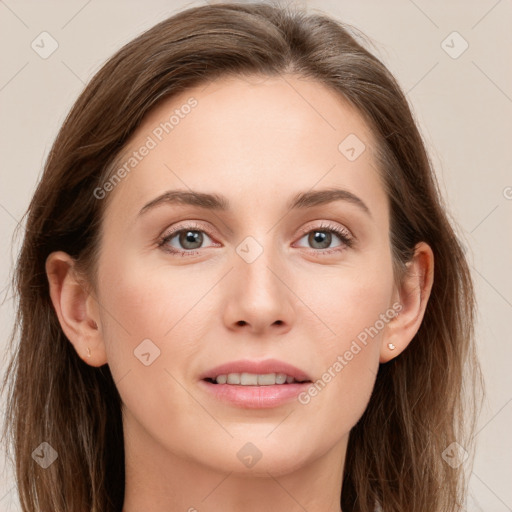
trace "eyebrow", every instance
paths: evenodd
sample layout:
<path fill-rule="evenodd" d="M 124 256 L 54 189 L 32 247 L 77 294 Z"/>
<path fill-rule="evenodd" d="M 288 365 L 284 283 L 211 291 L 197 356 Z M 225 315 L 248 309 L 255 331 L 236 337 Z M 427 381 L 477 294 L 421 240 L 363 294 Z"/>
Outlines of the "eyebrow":
<path fill-rule="evenodd" d="M 189 190 L 190 191 L 178 190 L 170 190 L 160 195 L 143 206 L 138 215 L 139 216 L 156 207 L 163 204 L 176 204 L 191 205 L 210 210 L 219 211 L 228 211 L 230 208 L 229 200 L 224 196 L 213 193 L 207 193 Z M 292 197 L 287 205 L 289 210 L 296 209 L 305 209 L 338 201 L 345 201 L 355 205 L 369 216 L 371 217 L 371 212 L 367 205 L 357 196 L 351 192 L 343 189 L 335 188 L 327 188 L 329 189 L 315 190 L 301 192 Z"/>

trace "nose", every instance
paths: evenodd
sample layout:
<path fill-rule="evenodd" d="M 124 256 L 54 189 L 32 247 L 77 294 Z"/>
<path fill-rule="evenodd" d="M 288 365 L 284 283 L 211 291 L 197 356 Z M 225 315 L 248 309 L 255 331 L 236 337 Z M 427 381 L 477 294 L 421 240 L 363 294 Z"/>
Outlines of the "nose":
<path fill-rule="evenodd" d="M 286 269 L 283 261 L 269 249 L 265 249 L 254 261 L 240 257 L 238 253 L 234 254 L 234 267 L 227 277 L 224 316 L 224 323 L 229 330 L 244 330 L 248 333 L 260 336 L 283 334 L 291 329 L 295 319 L 294 296 L 292 289 L 290 273 Z"/>

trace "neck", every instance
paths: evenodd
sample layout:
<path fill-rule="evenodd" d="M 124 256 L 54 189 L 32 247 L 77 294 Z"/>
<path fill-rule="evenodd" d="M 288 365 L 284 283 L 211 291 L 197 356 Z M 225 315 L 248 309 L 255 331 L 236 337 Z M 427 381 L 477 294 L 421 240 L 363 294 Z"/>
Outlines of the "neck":
<path fill-rule="evenodd" d="M 131 421 L 125 423 L 125 468 L 126 474 L 123 512 L 184 512 L 201 512 L 222 510 L 226 512 L 259 512 L 263 510 L 270 512 L 292 511 L 325 512 L 341 512 L 340 502 L 343 468 L 348 436 L 343 438 L 326 453 L 319 455 L 307 453 L 306 440 L 294 454 L 287 454 L 283 446 L 276 445 L 273 451 L 266 445 L 258 462 L 248 469 L 236 458 L 236 454 L 247 441 L 232 440 L 222 447 L 224 453 L 234 450 L 233 464 L 225 467 L 214 467 L 208 463 L 215 457 L 201 457 L 184 447 L 180 447 L 180 453 L 172 452 L 150 436 L 141 425 Z M 283 461 L 271 454 L 277 450 L 282 455 Z M 263 447 L 264 441 L 260 441 L 258 445 Z"/>

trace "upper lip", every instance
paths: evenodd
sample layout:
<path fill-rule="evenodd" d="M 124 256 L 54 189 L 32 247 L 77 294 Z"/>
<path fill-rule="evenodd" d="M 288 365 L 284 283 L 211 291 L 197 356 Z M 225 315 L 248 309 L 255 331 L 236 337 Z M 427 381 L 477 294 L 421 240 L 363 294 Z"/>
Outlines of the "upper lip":
<path fill-rule="evenodd" d="M 213 379 L 221 375 L 226 375 L 232 373 L 243 373 L 260 374 L 283 373 L 299 381 L 311 380 L 307 373 L 288 363 L 275 359 L 266 359 L 261 361 L 251 360 L 239 360 L 226 363 L 215 367 L 204 372 L 200 377 L 203 380 L 208 378 Z"/>

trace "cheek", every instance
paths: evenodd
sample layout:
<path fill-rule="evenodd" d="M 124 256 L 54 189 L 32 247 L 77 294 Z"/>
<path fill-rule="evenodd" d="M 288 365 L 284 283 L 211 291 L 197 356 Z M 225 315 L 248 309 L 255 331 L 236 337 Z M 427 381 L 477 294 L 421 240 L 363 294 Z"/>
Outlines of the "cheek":
<path fill-rule="evenodd" d="M 316 382 L 298 399 L 302 405 L 309 410 L 307 414 L 328 422 L 331 429 L 339 434 L 346 434 L 353 427 L 365 410 L 372 392 L 378 370 L 382 336 L 393 313 L 390 307 L 392 292 L 392 281 L 391 266 L 389 262 L 389 271 L 384 271 L 387 267 L 384 263 L 380 271 L 370 269 L 363 273 L 340 273 L 325 280 L 316 281 L 317 287 L 309 288 L 307 305 L 322 319 L 320 326 L 315 320 L 315 330 L 310 332 L 310 339 L 316 339 L 313 357 L 317 362 Z M 317 286 L 322 282 L 328 283 L 328 288 L 323 291 Z"/>
<path fill-rule="evenodd" d="M 207 276 L 204 275 L 200 282 L 195 278 L 195 274 L 185 270 L 185 267 L 172 269 L 163 263 L 156 266 L 143 265 L 140 257 L 104 263 L 100 288 L 104 291 L 102 299 L 104 305 L 106 323 L 119 333 L 121 339 L 129 338 L 134 340 L 148 338 L 163 340 L 172 336 L 172 332 L 182 328 L 183 323 L 189 322 L 188 312 L 192 313 L 209 287 Z M 212 285 L 214 280 L 212 275 Z"/>
<path fill-rule="evenodd" d="M 194 286 L 189 272 L 169 272 L 168 268 L 145 268 L 138 262 L 105 261 L 102 271 L 100 285 L 102 309 L 101 318 L 109 366 L 117 388 L 126 407 L 149 432 L 172 423 L 178 428 L 181 415 L 174 416 L 171 411 L 185 411 L 194 405 L 190 395 L 183 386 L 182 370 L 188 366 L 188 362 L 194 359 L 199 349 L 197 331 L 198 316 L 201 310 L 201 297 L 213 285 L 203 281 L 201 285 Z M 164 440 L 168 433 L 160 432 Z"/>
<path fill-rule="evenodd" d="M 204 283 L 200 286 L 194 286 L 192 278 L 184 272 L 175 272 L 171 275 L 168 268 L 148 268 L 135 261 L 126 258 L 115 261 L 104 260 L 100 272 L 100 294 L 102 331 L 107 353 L 108 363 L 115 381 L 124 378 L 123 382 L 131 381 L 138 382 L 141 388 L 168 385 L 169 375 L 162 370 L 167 369 L 172 372 L 174 367 L 190 357 L 197 348 L 193 342 L 197 328 L 197 313 L 200 309 L 201 297 L 211 285 Z"/>
<path fill-rule="evenodd" d="M 322 347 L 330 352 L 343 350 L 347 348 L 351 341 L 361 335 L 364 339 L 364 332 L 376 324 L 379 331 L 383 330 L 381 315 L 389 311 L 393 288 L 391 262 L 381 261 L 377 266 L 375 262 L 355 268 L 331 269 L 328 273 L 318 274 L 313 277 L 304 276 L 302 280 L 297 282 L 296 292 L 299 297 L 305 297 L 305 302 L 310 312 L 305 316 L 304 325 L 306 329 L 314 324 L 317 337 L 323 338 Z"/>

